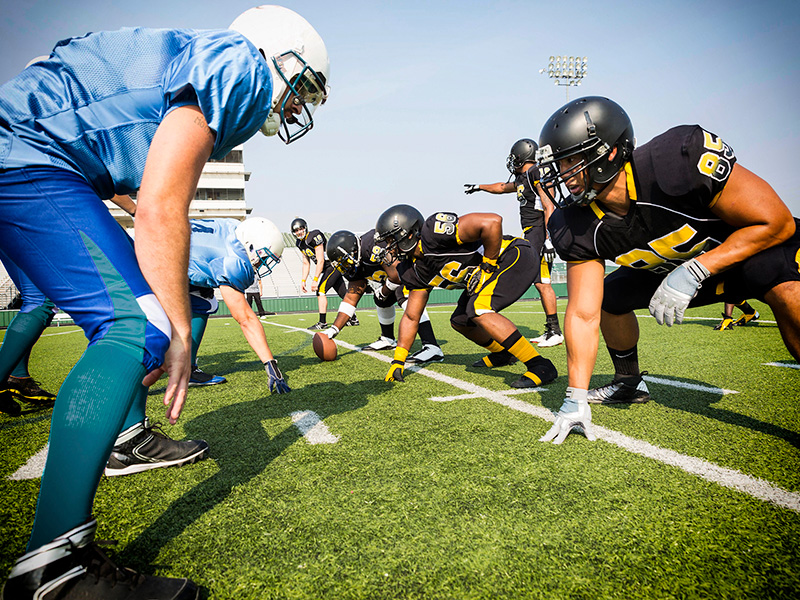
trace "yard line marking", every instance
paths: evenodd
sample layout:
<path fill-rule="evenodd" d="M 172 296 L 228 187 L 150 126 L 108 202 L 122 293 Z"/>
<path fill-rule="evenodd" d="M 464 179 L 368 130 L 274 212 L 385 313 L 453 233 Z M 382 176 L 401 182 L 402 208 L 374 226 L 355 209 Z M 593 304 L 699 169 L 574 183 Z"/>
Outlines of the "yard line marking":
<path fill-rule="evenodd" d="M 713 483 L 742 492 L 753 497 L 776 505 L 800 513 L 800 494 L 784 490 L 764 480 L 744 474 L 737 470 L 721 467 L 710 462 L 651 444 L 594 424 L 594 431 L 597 438 L 629 451 L 679 469 Z M 451 385 L 466 392 L 518 411 L 538 417 L 551 423 L 555 422 L 555 414 L 544 407 L 509 398 L 508 393 L 494 391 L 433 371 L 414 365 L 409 370 Z M 392 359 L 371 351 L 360 351 L 389 364 Z M 276 323 L 269 323 L 276 326 L 312 334 L 303 329 Z M 356 346 L 337 340 L 333 341 L 345 348 L 359 350 Z"/>
<path fill-rule="evenodd" d="M 783 367 L 796 369 L 800 369 L 800 364 L 785 363 L 775 362 L 772 362 L 768 363 L 763 363 L 763 365 L 768 366 Z"/>
<path fill-rule="evenodd" d="M 737 391 L 714 387 L 704 386 L 697 384 L 676 381 L 650 376 L 649 375 L 642 378 L 649 382 L 654 383 L 687 389 L 725 395 L 728 394 L 735 394 L 740 393 Z"/>
<path fill-rule="evenodd" d="M 340 437 L 331 434 L 326 425 L 315 412 L 308 410 L 306 411 L 296 411 L 291 413 L 291 417 L 294 424 L 300 431 L 309 444 L 332 444 L 338 442 Z"/>
<path fill-rule="evenodd" d="M 463 399 L 483 398 L 483 395 L 472 393 L 453 396 L 433 397 L 428 399 L 435 402 L 446 402 Z M 502 392 L 505 395 L 515 395 L 537 391 L 538 392 L 547 391 L 547 388 L 538 387 L 534 388 L 530 388 L 510 390 Z"/>
<path fill-rule="evenodd" d="M 39 337 L 47 337 L 61 335 L 65 335 L 75 333 L 81 333 L 84 331 L 83 330 L 79 328 L 74 330 L 62 332 L 46 334 L 43 334 Z"/>
<path fill-rule="evenodd" d="M 28 462 L 7 478 L 10 480 L 18 480 L 37 479 L 41 477 L 47 457 L 49 446 L 49 442 L 37 453 L 28 459 Z"/>

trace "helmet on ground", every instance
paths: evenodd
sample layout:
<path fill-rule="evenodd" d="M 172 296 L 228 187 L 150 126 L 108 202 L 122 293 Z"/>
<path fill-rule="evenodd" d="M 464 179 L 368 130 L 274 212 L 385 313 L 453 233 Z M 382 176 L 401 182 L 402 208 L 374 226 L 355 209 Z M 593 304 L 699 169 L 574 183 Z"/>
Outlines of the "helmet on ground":
<path fill-rule="evenodd" d="M 605 186 L 610 183 L 631 156 L 635 145 L 633 126 L 627 113 L 615 101 L 602 97 L 584 97 L 568 103 L 553 114 L 543 126 L 539 141 L 539 149 L 536 154 L 542 189 L 561 208 L 572 204 L 583 205 L 590 203 Z M 584 173 L 584 190 L 577 195 L 571 194 L 564 184 L 579 173 Z M 557 162 L 574 156 L 580 159 L 566 171 L 562 173 Z M 614 149 L 618 151 L 610 158 Z M 596 190 L 595 185 L 602 186 Z"/>
<path fill-rule="evenodd" d="M 390 208 L 380 215 L 376 224 L 376 238 L 387 245 L 386 250 L 387 254 L 397 254 L 399 258 L 409 255 L 415 248 L 420 238 L 424 219 L 422 215 L 416 208 L 401 203 Z"/>
<path fill-rule="evenodd" d="M 511 174 L 517 174 L 525 163 L 535 163 L 535 154 L 538 149 L 536 142 L 527 138 L 523 138 L 514 143 L 510 151 L 506 164 L 507 168 Z"/>
<path fill-rule="evenodd" d="M 360 258 L 361 246 L 359 237 L 347 230 L 341 230 L 333 233 L 328 240 L 327 245 L 327 256 L 333 266 L 340 272 L 348 278 L 352 278 L 360 265 Z"/>
<path fill-rule="evenodd" d="M 271 273 L 274 266 L 278 264 L 285 246 L 283 236 L 273 222 L 267 219 L 259 217 L 251 217 L 240 223 L 235 230 L 236 237 L 246 249 L 251 263 L 259 278 L 265 277 Z"/>
<path fill-rule="evenodd" d="M 305 229 L 307 233 L 308 229 L 307 222 L 301 218 L 295 218 L 291 223 L 290 227 L 292 234 L 294 234 L 301 229 Z"/>
<path fill-rule="evenodd" d="M 326 101 L 329 88 L 329 58 L 324 42 L 315 29 L 302 17 L 290 9 L 274 5 L 262 5 L 245 11 L 235 19 L 229 28 L 243 34 L 262 54 L 271 72 L 273 83 L 272 103 L 271 110 L 261 130 L 267 136 L 278 134 L 287 145 L 300 138 L 313 127 L 313 114 L 317 107 Z M 300 115 L 293 114 L 289 109 L 292 104 L 303 107 Z"/>

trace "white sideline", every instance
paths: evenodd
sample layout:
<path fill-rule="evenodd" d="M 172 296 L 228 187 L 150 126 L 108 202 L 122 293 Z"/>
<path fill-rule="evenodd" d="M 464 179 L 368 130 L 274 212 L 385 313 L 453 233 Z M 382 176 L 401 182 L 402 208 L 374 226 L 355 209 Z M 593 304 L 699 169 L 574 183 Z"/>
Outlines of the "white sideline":
<path fill-rule="evenodd" d="M 784 363 L 775 362 L 772 362 L 768 363 L 763 363 L 763 365 L 768 366 L 783 367 L 787 368 L 800 369 L 800 364 Z"/>
<path fill-rule="evenodd" d="M 724 468 L 707 461 L 645 442 L 594 424 L 594 431 L 597 438 L 631 452 L 677 468 L 706 480 L 796 512 L 800 512 L 800 494 L 784 490 L 764 480 L 744 474 L 734 469 Z M 507 397 L 521 392 L 516 390 L 494 391 L 418 366 L 410 366 L 407 371 L 415 372 L 463 390 L 468 393 L 460 396 L 432 398 L 435 402 L 467 398 L 483 398 L 521 412 L 535 416 L 552 423 L 556 417 L 549 409 Z M 391 364 L 392 358 L 372 351 L 360 352 Z M 730 390 L 699 386 L 694 389 L 716 393 L 736 393 Z M 278 323 L 268 322 L 271 325 L 314 335 L 310 331 Z M 693 385 L 656 378 L 649 378 L 660 384 L 688 386 Z M 358 352 L 358 347 L 340 340 L 334 340 L 340 346 Z M 543 391 L 542 387 L 526 390 L 526 392 Z"/>

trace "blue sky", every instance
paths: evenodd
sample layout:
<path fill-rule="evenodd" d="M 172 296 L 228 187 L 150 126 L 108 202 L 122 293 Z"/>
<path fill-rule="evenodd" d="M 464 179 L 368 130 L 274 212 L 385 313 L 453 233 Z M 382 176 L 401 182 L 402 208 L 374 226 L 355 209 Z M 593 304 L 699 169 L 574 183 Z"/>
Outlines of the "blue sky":
<path fill-rule="evenodd" d="M 503 214 L 506 232 L 519 234 L 518 206 L 513 195 L 463 194 L 463 184 L 506 181 L 505 159 L 513 142 L 522 137 L 537 138 L 543 122 L 566 101 L 566 90 L 539 73 L 551 54 L 588 56 L 589 72 L 581 87 L 569 89 L 570 98 L 586 95 L 605 95 L 619 102 L 632 117 L 639 145 L 674 125 L 694 122 L 719 135 L 736 151 L 740 163 L 768 181 L 799 217 L 800 195 L 795 182 L 800 152 L 800 2 L 715 0 L 569 2 L 410 0 L 390 2 L 287 1 L 283 3 L 306 17 L 325 39 L 331 59 L 331 98 L 316 114 L 316 129 L 292 146 L 258 135 L 245 144 L 245 163 L 252 176 L 247 188 L 248 204 L 286 231 L 295 215 L 304 217 L 314 229 L 366 231 L 385 208 L 398 203 L 414 204 L 425 215 L 444 209 L 457 212 L 491 211 Z M 32 57 L 48 53 L 57 40 L 87 32 L 130 26 L 223 28 L 254 3 L 240 0 L 217 1 L 143 0 L 125 3 L 93 0 L 28 1 L 4 6 L 0 34 L 0 82 L 13 77 Z"/>

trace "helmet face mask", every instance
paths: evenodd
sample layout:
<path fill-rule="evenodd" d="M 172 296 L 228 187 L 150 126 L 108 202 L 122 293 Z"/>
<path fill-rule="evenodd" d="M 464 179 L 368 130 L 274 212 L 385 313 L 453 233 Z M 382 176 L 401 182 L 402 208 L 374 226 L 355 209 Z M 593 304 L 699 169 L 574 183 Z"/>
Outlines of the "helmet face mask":
<path fill-rule="evenodd" d="M 272 100 L 271 109 L 261 129 L 263 134 L 269 136 L 277 134 L 287 144 L 297 140 L 313 128 L 313 114 L 317 107 L 326 101 L 329 88 L 329 58 L 324 42 L 317 32 L 304 18 L 288 8 L 272 5 L 264 5 L 247 10 L 234 20 L 229 28 L 243 34 L 258 50 L 266 62 L 272 76 Z M 299 115 L 295 107 L 300 107 Z"/>
<path fill-rule="evenodd" d="M 307 222 L 303 219 L 297 218 L 292 221 L 290 228 L 292 233 L 295 237 L 299 239 L 303 237 L 307 234 L 308 230 Z"/>
<path fill-rule="evenodd" d="M 274 223 L 264 218 L 258 217 L 251 217 L 242 222 L 237 226 L 235 231 L 237 239 L 244 246 L 257 277 L 263 278 L 268 276 L 279 262 L 285 246 L 282 235 Z"/>
<path fill-rule="evenodd" d="M 361 245 L 360 240 L 354 233 L 343 230 L 333 233 L 328 241 L 327 250 L 328 257 L 334 267 L 349 279 L 352 279 L 360 265 Z"/>
<path fill-rule="evenodd" d="M 520 173 L 523 166 L 527 163 L 535 163 L 535 156 L 538 146 L 533 140 L 524 138 L 517 141 L 512 147 L 506 162 L 506 167 L 512 175 Z"/>
<path fill-rule="evenodd" d="M 632 154 L 635 143 L 632 125 L 628 116 L 621 107 L 609 99 L 600 97 L 585 97 L 568 103 L 551 116 L 542 129 L 536 158 L 542 190 L 560 209 L 575 204 L 581 206 L 591 203 L 618 174 Z M 571 192 L 566 185 L 571 179 L 581 182 L 582 190 L 578 192 Z"/>

